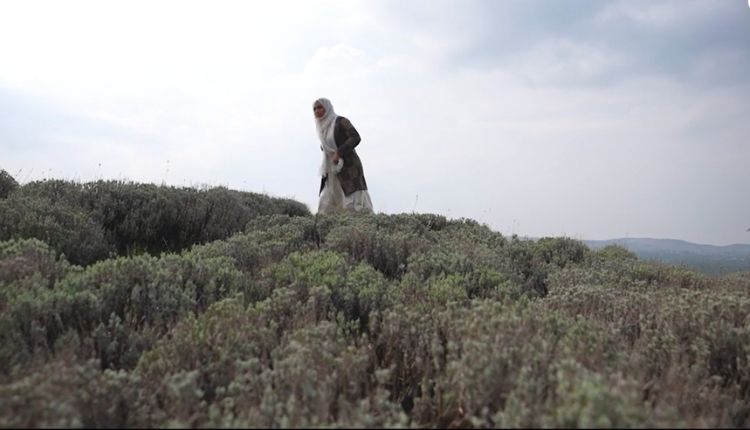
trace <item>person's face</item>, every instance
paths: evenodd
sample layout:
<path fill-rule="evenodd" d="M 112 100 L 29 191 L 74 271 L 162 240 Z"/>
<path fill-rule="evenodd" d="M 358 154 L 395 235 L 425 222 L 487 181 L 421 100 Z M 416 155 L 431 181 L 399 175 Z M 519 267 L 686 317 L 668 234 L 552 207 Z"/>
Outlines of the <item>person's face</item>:
<path fill-rule="evenodd" d="M 315 117 L 318 118 L 322 118 L 325 114 L 326 113 L 324 108 L 320 103 L 316 103 L 313 108 Z"/>

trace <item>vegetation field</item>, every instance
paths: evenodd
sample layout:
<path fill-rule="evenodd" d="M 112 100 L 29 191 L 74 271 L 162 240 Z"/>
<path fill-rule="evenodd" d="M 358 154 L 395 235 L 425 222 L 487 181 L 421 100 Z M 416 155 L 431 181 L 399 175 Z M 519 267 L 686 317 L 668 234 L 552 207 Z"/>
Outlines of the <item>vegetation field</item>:
<path fill-rule="evenodd" d="M 504 236 L 469 219 L 452 220 L 431 214 L 313 216 L 300 202 L 219 188 L 200 190 L 118 182 L 43 181 L 20 185 L 0 170 L 0 427 L 709 427 L 748 427 L 750 423 L 750 272 L 715 278 L 681 268 L 642 260 L 618 245 L 592 251 L 584 243 L 567 238 L 543 238 L 532 242 Z"/>

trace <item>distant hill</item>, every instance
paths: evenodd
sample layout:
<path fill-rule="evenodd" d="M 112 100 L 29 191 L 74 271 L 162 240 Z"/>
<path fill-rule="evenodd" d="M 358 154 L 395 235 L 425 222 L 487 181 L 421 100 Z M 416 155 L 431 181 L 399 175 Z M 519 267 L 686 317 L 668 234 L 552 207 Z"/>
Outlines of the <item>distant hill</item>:
<path fill-rule="evenodd" d="M 704 273 L 712 275 L 722 275 L 737 272 L 750 270 L 750 244 L 737 244 L 725 246 L 718 246 L 693 243 L 681 240 L 644 238 L 620 238 L 607 240 L 584 240 L 589 247 L 596 250 L 609 245 L 618 245 L 623 246 L 643 259 L 660 261 L 671 264 L 692 268 Z"/>

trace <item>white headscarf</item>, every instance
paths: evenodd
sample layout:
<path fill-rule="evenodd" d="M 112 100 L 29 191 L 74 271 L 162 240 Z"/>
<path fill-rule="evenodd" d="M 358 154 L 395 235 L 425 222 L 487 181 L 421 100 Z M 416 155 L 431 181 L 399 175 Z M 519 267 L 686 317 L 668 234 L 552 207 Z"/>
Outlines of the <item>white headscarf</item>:
<path fill-rule="evenodd" d="M 331 103 L 327 98 L 318 98 L 313 104 L 314 108 L 316 104 L 320 104 L 325 110 L 324 116 L 320 118 L 315 117 L 316 127 L 323 152 L 323 158 L 320 169 L 321 176 L 325 176 L 329 172 L 337 172 L 330 159 L 330 155 L 337 151 L 337 147 L 335 142 L 334 133 L 335 123 L 338 116 L 335 112 Z"/>

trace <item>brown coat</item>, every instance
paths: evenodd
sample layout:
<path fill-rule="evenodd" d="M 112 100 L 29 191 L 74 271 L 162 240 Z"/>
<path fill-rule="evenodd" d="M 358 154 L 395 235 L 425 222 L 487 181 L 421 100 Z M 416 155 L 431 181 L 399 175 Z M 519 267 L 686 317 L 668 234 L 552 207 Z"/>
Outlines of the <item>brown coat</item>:
<path fill-rule="evenodd" d="M 367 186 L 361 161 L 356 152 L 355 147 L 359 144 L 361 139 L 357 131 L 347 118 L 339 116 L 336 120 L 334 131 L 334 137 L 338 150 L 338 154 L 344 161 L 343 169 L 339 172 L 338 177 L 345 195 L 349 195 L 356 191 L 367 190 Z M 327 177 L 322 177 L 319 194 L 324 188 Z"/>

